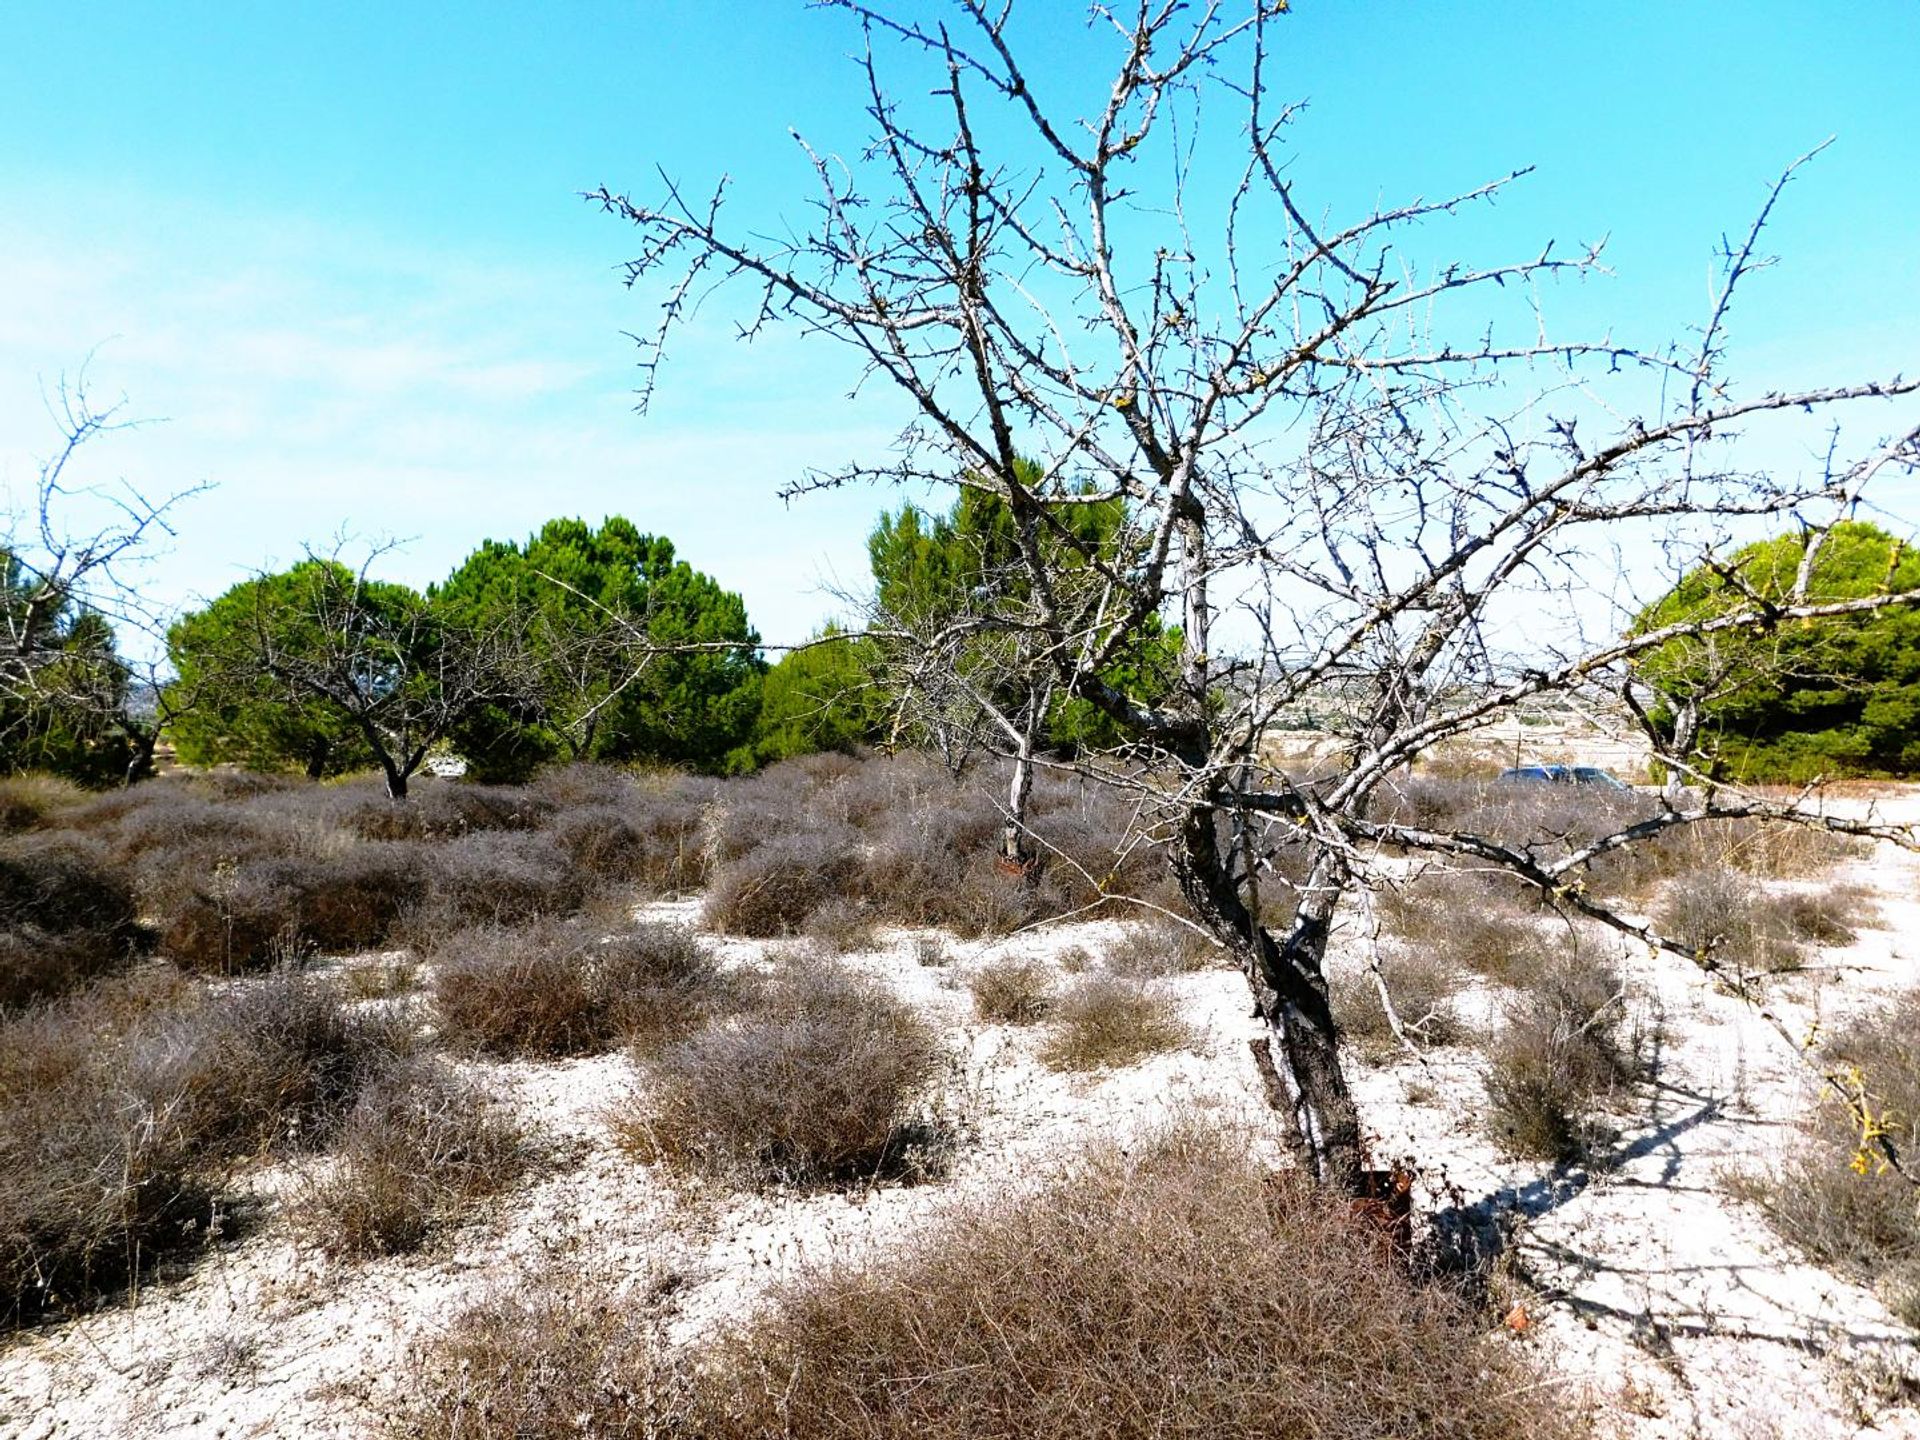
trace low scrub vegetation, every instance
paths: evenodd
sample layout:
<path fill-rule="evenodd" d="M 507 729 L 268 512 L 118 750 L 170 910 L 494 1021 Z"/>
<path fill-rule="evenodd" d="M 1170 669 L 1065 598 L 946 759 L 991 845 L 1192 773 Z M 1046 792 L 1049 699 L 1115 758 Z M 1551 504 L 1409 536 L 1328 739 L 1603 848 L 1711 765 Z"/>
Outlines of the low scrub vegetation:
<path fill-rule="evenodd" d="M 1792 971 L 1806 964 L 1810 946 L 1848 945 L 1856 937 L 1856 922 L 1872 914 L 1872 905 L 1859 890 L 1847 886 L 1776 891 L 1734 870 L 1698 870 L 1675 877 L 1664 890 L 1654 916 L 1660 932 L 1701 955 L 1740 972 L 1764 974 Z"/>
<path fill-rule="evenodd" d="M 1054 987 L 1051 973 L 1044 963 L 1029 957 L 1000 956 L 984 964 L 969 976 L 967 982 L 977 1015 L 983 1020 L 1007 1024 L 1031 1024 L 1045 1017 L 1052 1005 Z"/>
<path fill-rule="evenodd" d="M 662 1050 L 646 1064 L 644 1094 L 614 1118 L 616 1132 L 633 1152 L 722 1180 L 755 1185 L 822 1185 L 919 1173 L 935 1162 L 943 1138 L 935 1114 L 945 1057 L 933 1027 L 885 988 L 826 959 L 795 954 L 746 1009 Z"/>
<path fill-rule="evenodd" d="M 279 973 L 232 993 L 217 993 L 162 968 L 106 982 L 0 1025 L 0 1310 L 22 1313 L 78 1304 L 132 1276 L 148 1259 L 191 1244 L 205 1232 L 213 1201 L 237 1161 L 262 1150 L 302 1149 L 329 1142 L 361 1092 L 386 1072 L 406 1045 L 405 1030 L 377 1019 L 343 1015 L 332 987 L 306 976 Z"/>
<path fill-rule="evenodd" d="M 435 945 L 432 992 L 443 1038 L 455 1048 L 498 1056 L 556 1057 L 601 1052 L 627 1042 L 653 1047 L 693 1030 L 724 1005 L 733 988 L 699 939 L 684 927 L 640 924 L 611 934 L 579 921 L 538 920 L 518 927 L 495 926 L 458 932 Z"/>
<path fill-rule="evenodd" d="M 1538 976 L 1551 947 L 1553 913 L 1543 909 L 1538 899 L 1515 883 L 1488 874 L 1438 869 L 1427 870 L 1404 885 L 1382 891 L 1378 910 L 1389 932 L 1399 940 L 1403 949 L 1437 965 L 1470 971 L 1498 984 L 1524 988 Z"/>
<path fill-rule="evenodd" d="M 1121 939 L 1105 952 L 1106 967 L 1115 974 L 1136 978 L 1150 978 L 1195 972 L 1219 963 L 1223 952 L 1204 935 L 1192 927 L 1169 918 L 1158 917 L 1128 925 Z"/>
<path fill-rule="evenodd" d="M 1051 1013 L 1050 1031 L 1039 1052 L 1043 1062 L 1055 1070 L 1078 1071 L 1129 1066 L 1152 1056 L 1187 1045 L 1194 1038 L 1181 1019 L 1174 999 L 1149 982 L 1131 980 L 1102 973 L 1086 974 L 1061 994 Z"/>
<path fill-rule="evenodd" d="M 1453 1000 L 1458 989 L 1458 972 L 1429 952 L 1415 951 L 1383 958 L 1378 979 L 1370 969 L 1343 974 L 1332 983 L 1332 1007 L 1343 1036 L 1372 1058 L 1380 1058 L 1400 1047 L 1380 991 L 1383 982 L 1408 1040 L 1420 1047 L 1455 1044 L 1466 1034 Z"/>
<path fill-rule="evenodd" d="M 1502 1025 L 1493 1040 L 1486 1083 L 1489 1131 L 1509 1153 L 1526 1158 L 1566 1162 L 1588 1155 L 1607 1135 L 1597 1115 L 1609 1098 L 1639 1077 L 1642 1067 L 1638 1038 L 1631 1025 L 1622 975 L 1593 952 L 1569 948 L 1553 959 L 1527 991 L 1508 1001 Z"/>
<path fill-rule="evenodd" d="M 1858 1126 L 1830 1096 L 1809 1109 L 1799 1139 L 1774 1172 L 1739 1178 L 1735 1192 L 1758 1203 L 1779 1233 L 1816 1261 L 1873 1288 L 1900 1321 L 1920 1331 L 1920 1210 L 1916 1210 L 1913 1186 L 1887 1170 L 1872 1147 L 1862 1146 Z M 1827 1059 L 1857 1073 L 1877 1118 L 1903 1155 L 1912 1156 L 1920 1137 L 1920 990 L 1915 990 L 1843 1027 L 1827 1045 Z"/>
<path fill-rule="evenodd" d="M 68 992 L 127 965 L 143 943 L 131 884 L 93 848 L 71 841 L 63 845 L 15 841 L 0 849 L 0 1013 Z"/>
<path fill-rule="evenodd" d="M 505 1107 L 477 1084 L 460 1078 L 429 1056 L 387 1070 L 361 1093 L 341 1126 L 336 1155 L 299 1203 L 297 1217 L 308 1240 L 327 1253 L 347 1259 L 411 1251 L 471 1216 L 484 1201 L 514 1186 L 533 1158 L 527 1138 Z"/>
<path fill-rule="evenodd" d="M 1189 1129 L 1123 1151 L 1109 1147 L 1033 1191 L 1003 1192 L 952 1212 L 915 1246 L 860 1264 L 810 1270 L 776 1290 L 767 1305 L 686 1355 L 668 1352 L 632 1298 L 576 1277 L 534 1276 L 522 1290 L 470 1310 L 418 1353 L 398 1433 L 433 1440 L 462 1436 L 656 1435 L 834 1437 L 1102 1436 L 1109 1440 L 1311 1435 L 1326 1440 L 1445 1434 L 1459 1440 L 1545 1440 L 1584 1433 L 1573 1406 L 1442 1291 L 1414 1286 L 1358 1243 L 1349 1214 L 1288 1174 L 1263 1170 L 1245 1139 Z"/>

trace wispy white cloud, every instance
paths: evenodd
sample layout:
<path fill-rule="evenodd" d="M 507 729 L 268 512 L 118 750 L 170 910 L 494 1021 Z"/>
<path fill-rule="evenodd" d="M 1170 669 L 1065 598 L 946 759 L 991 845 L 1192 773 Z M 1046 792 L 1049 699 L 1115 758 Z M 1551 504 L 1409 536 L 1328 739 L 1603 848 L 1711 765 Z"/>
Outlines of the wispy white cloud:
<path fill-rule="evenodd" d="M 417 584 L 439 577 L 482 538 L 519 535 L 552 515 L 620 513 L 674 538 L 684 555 L 747 597 L 751 614 L 769 639 L 795 639 L 837 608 L 821 581 L 863 573 L 865 528 L 883 496 L 829 496 L 786 510 L 774 492 L 804 468 L 883 447 L 893 430 L 872 408 L 820 402 L 834 360 L 784 340 L 742 354 L 725 347 L 723 323 L 689 337 L 679 386 L 648 422 L 632 414 L 633 346 L 618 332 L 644 322 L 604 265 L 416 253 L 363 234 L 239 214 L 201 215 L 100 234 L 82 222 L 0 227 L 0 273 L 10 278 L 0 309 L 0 475 L 16 491 L 57 436 L 41 405 L 42 388 L 99 346 L 91 378 L 103 394 L 129 396 L 129 412 L 167 421 L 106 439 L 88 458 L 88 474 L 128 477 L 154 495 L 210 480 L 217 488 L 180 512 L 178 540 L 145 576 L 158 600 L 177 606 L 342 533 L 407 540 L 390 569 Z"/>

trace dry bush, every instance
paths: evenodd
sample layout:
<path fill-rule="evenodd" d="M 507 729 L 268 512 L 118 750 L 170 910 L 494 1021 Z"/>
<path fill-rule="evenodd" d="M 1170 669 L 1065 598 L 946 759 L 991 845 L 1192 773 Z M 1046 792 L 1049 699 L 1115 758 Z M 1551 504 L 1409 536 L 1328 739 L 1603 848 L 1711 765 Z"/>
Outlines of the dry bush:
<path fill-rule="evenodd" d="M 1415 1044 L 1423 1046 L 1450 1045 L 1462 1042 L 1466 1033 L 1453 1001 L 1459 987 L 1457 974 L 1447 963 L 1424 951 L 1394 954 L 1383 959 L 1379 970 L 1404 1031 Z M 1371 969 L 1342 974 L 1332 985 L 1333 1010 L 1343 1038 L 1357 1045 L 1364 1054 L 1377 1059 L 1400 1048 L 1380 994 L 1380 987 Z"/>
<path fill-rule="evenodd" d="M 1580 1416 L 1514 1348 L 1499 1343 L 1445 1291 L 1417 1286 L 1376 1260 L 1340 1204 L 1250 1160 L 1247 1139 L 1189 1128 L 1129 1148 L 1105 1147 L 1039 1186 L 955 1205 L 912 1247 L 833 1267 L 812 1266 L 774 1291 L 767 1304 L 684 1353 L 670 1352 L 646 1295 L 623 1295 L 579 1264 L 552 1264 L 472 1307 L 412 1353 L 393 1434 L 415 1440 L 560 1440 L 563 1436 L 662 1437 L 918 1440 L 1067 1436 L 1112 1440 L 1211 1440 L 1217 1436 L 1450 1437 L 1454 1440 L 1566 1440 L 1586 1432 Z"/>
<path fill-rule="evenodd" d="M 425 891 L 426 871 L 419 846 L 404 842 L 361 843 L 330 855 L 277 858 L 213 868 L 210 872 L 187 876 L 155 918 L 166 953 L 190 968 L 226 973 L 265 965 L 290 952 L 350 953 L 383 945 Z"/>
<path fill-rule="evenodd" d="M 983 1020 L 1007 1024 L 1030 1024 L 1043 1019 L 1052 1007 L 1053 985 L 1050 971 L 1044 963 L 1028 957 L 1001 956 L 987 962 L 968 977 L 967 984 L 973 999 L 976 1014 Z"/>
<path fill-rule="evenodd" d="M 81 1301 L 133 1274 L 142 1260 L 195 1240 L 208 1217 L 211 1200 L 236 1159 L 266 1148 L 308 1145 L 326 1139 L 362 1087 L 387 1069 L 406 1042 L 403 1031 L 373 1019 L 343 1017 L 331 988 L 305 975 L 281 974 L 220 994 L 158 966 L 103 984 L 0 1026 L 0 1306 L 31 1311 Z"/>
<path fill-rule="evenodd" d="M 1593 953 L 1568 948 L 1547 967 L 1528 990 L 1508 1003 L 1501 1028 L 1492 1040 L 1487 1084 L 1489 1130 L 1508 1152 L 1519 1157 L 1563 1161 L 1581 1158 L 1607 1137 L 1594 1113 L 1610 1096 L 1642 1075 L 1638 1038 L 1629 1023 L 1621 975 L 1611 965 Z"/>
<path fill-rule="evenodd" d="M 1203 934 L 1170 918 L 1156 918 L 1126 925 L 1122 938 L 1105 952 L 1105 964 L 1113 973 L 1134 978 L 1151 978 L 1196 972 L 1220 964 L 1224 952 Z"/>
<path fill-rule="evenodd" d="M 485 924 L 514 924 L 540 917 L 565 915 L 577 911 L 591 896 L 590 878 L 575 867 L 565 852 L 550 838 L 541 834 L 483 831 L 421 849 L 426 877 L 425 897 L 400 928 L 403 937 L 420 948 L 430 948 L 437 937 L 464 927 Z"/>
<path fill-rule="evenodd" d="M 185 1006 L 154 1021 L 130 1038 L 126 1059 L 129 1087 L 157 1107 L 168 1107 L 189 1136 L 197 1156 L 210 1167 L 261 1149 L 307 1148 L 328 1140 L 361 1090 L 412 1047 L 405 1020 L 345 1013 L 335 983 L 295 971 L 282 971 Z"/>
<path fill-rule="evenodd" d="M 696 1028 L 725 1004 L 733 989 L 696 936 L 677 925 L 641 925 L 612 935 L 575 923 L 550 919 L 519 927 L 492 927 L 459 932 L 435 946 L 432 989 L 442 1037 L 455 1048 L 501 1056 L 559 1057 L 605 1051 L 626 1040 L 657 1044 Z"/>
<path fill-rule="evenodd" d="M 75 989 L 93 979 L 123 968 L 140 949 L 144 937 L 137 924 L 133 892 L 125 876 L 109 865 L 99 850 L 69 838 L 51 843 L 12 842 L 0 849 L 0 1013 Z"/>
<path fill-rule="evenodd" d="M 614 1440 L 623 1436 L 661 1440 L 678 1433 L 669 1422 L 667 1393 L 672 1387 L 653 1318 L 644 1303 L 614 1292 L 602 1274 L 550 1265 L 457 1314 L 446 1327 L 410 1351 L 397 1412 L 385 1432 L 399 1440 Z"/>
<path fill-rule="evenodd" d="M 1469 970 L 1499 984 L 1524 987 L 1540 973 L 1553 944 L 1540 922 L 1552 913 L 1543 910 L 1533 892 L 1499 876 L 1484 873 L 1432 869 L 1403 885 L 1382 890 L 1377 907 L 1384 923 L 1409 951 L 1429 956 L 1435 963 Z"/>
<path fill-rule="evenodd" d="M 516 1184 L 532 1162 L 532 1152 L 524 1133 L 501 1102 L 428 1057 L 392 1067 L 364 1090 L 341 1126 L 336 1164 L 312 1183 L 297 1207 L 297 1221 L 310 1241 L 331 1256 L 358 1258 L 409 1251 L 469 1217 L 479 1204 Z"/>
<path fill-rule="evenodd" d="M 211 1197 L 198 1165 L 193 1137 L 165 1096 L 139 1096 L 126 1081 L 119 1034 L 139 1021 L 149 1006 L 164 1007 L 179 997 L 116 981 L 0 1024 L 0 1318 L 77 1305 L 135 1272 L 142 1257 L 182 1244 L 207 1218 Z"/>
<path fill-rule="evenodd" d="M 944 1137 L 931 1115 L 945 1056 L 934 1029 L 883 986 L 822 959 L 796 959 L 781 969 L 746 1012 L 660 1051 L 645 1067 L 645 1088 L 632 1109 L 614 1116 L 615 1133 L 638 1155 L 737 1183 L 813 1185 L 922 1172 L 935 1160 Z"/>
<path fill-rule="evenodd" d="M 857 1265 L 815 1270 L 777 1289 L 770 1304 L 693 1359 L 681 1401 L 692 1414 L 688 1432 L 711 1437 L 881 1437 L 1076 1436 L 1115 1440 L 1310 1435 L 1322 1440 L 1445 1434 L 1459 1440 L 1535 1440 L 1583 1433 L 1564 1400 L 1441 1291 L 1413 1287 L 1359 1244 L 1346 1211 L 1288 1173 L 1268 1173 L 1249 1158 L 1245 1140 L 1187 1130 L 1126 1152 L 1110 1147 L 1036 1193 L 993 1196 L 956 1212 L 915 1246 Z M 521 1433 L 559 1434 L 558 1415 Z M 631 1383 L 673 1404 L 642 1372 Z"/>
<path fill-rule="evenodd" d="M 720 865 L 713 873 L 704 908 L 705 923 L 720 933 L 767 938 L 797 933 L 816 909 L 845 894 L 859 866 L 857 833 L 843 827 L 823 832 L 784 836 Z"/>
<path fill-rule="evenodd" d="M 878 942 L 878 932 L 872 916 L 865 905 L 858 900 L 841 897 L 828 900 L 808 916 L 802 930 L 803 935 L 824 951 L 833 954 L 845 954 L 873 949 Z"/>
<path fill-rule="evenodd" d="M 301 795 L 301 805 L 309 812 L 368 840 L 445 840 L 484 831 L 523 831 L 540 828 L 556 810 L 555 801 L 531 787 L 426 779 L 410 787 L 407 800 L 396 802 L 388 797 L 378 776 L 362 776 L 324 786 L 309 786 Z"/>
<path fill-rule="evenodd" d="M 1039 1053 L 1043 1063 L 1056 1070 L 1079 1071 L 1132 1065 L 1150 1056 L 1186 1046 L 1193 1038 L 1172 999 L 1147 982 L 1132 981 L 1097 972 L 1082 978 L 1062 994 L 1052 1009 L 1050 1032 Z"/>
<path fill-rule="evenodd" d="M 22 774 L 0 778 L 0 834 L 10 834 L 35 829 L 61 818 L 81 806 L 86 798 L 85 792 L 71 782 L 48 775 Z"/>
<path fill-rule="evenodd" d="M 1883 1169 L 1871 1151 L 1860 1159 L 1859 1127 L 1836 1101 L 1827 1098 L 1803 1116 L 1799 1138 L 1776 1171 L 1740 1178 L 1737 1191 L 1758 1204 L 1781 1235 L 1816 1261 L 1875 1289 L 1900 1321 L 1920 1331 L 1920 1215 L 1910 1183 Z M 1842 1027 L 1827 1045 L 1827 1059 L 1858 1071 L 1876 1114 L 1903 1155 L 1912 1159 L 1920 1138 L 1920 989 Z"/>
<path fill-rule="evenodd" d="M 1857 938 L 1854 922 L 1873 915 L 1872 900 L 1856 887 L 1827 887 L 1819 891 L 1772 892 L 1741 873 L 1723 870 L 1685 872 L 1668 884 L 1653 914 L 1657 925 L 1667 937 L 1745 972 L 1776 973 L 1797 969 L 1806 962 L 1808 945 L 1845 945 Z"/>

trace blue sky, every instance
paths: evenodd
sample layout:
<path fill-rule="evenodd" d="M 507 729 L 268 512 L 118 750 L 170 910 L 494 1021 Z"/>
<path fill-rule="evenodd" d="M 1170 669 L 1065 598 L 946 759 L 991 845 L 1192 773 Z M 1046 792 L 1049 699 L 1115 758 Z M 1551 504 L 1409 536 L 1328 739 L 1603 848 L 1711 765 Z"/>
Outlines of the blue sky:
<path fill-rule="evenodd" d="M 866 524 L 891 495 L 842 494 L 782 506 L 774 492 L 804 469 L 878 449 L 906 418 L 877 394 L 852 404 L 840 357 L 787 338 L 742 348 L 716 311 L 682 341 L 651 414 L 632 414 L 633 343 L 649 314 L 618 282 L 630 234 L 576 197 L 598 183 L 647 191 L 656 164 L 698 186 L 730 172 L 741 216 L 764 230 L 799 212 L 809 180 L 786 136 L 791 125 L 825 149 L 854 151 L 864 134 L 846 21 L 787 0 L 524 4 L 9 3 L 0 24 L 0 473 L 17 493 L 54 437 L 40 392 L 92 351 L 95 388 L 165 422 L 111 437 L 90 456 L 90 474 L 160 492 L 204 480 L 218 487 L 179 512 L 179 537 L 146 576 L 158 600 L 181 604 L 340 534 L 406 540 L 385 571 L 420 584 L 439 577 L 482 538 L 520 536 L 551 515 L 625 513 L 744 596 L 765 637 L 796 640 L 838 607 L 823 587 L 861 580 Z M 1524 164 L 1537 172 L 1500 203 L 1433 239 L 1487 257 L 1606 237 L 1612 275 L 1548 300 L 1569 328 L 1666 337 L 1702 313 L 1716 238 L 1743 225 L 1784 163 L 1831 135 L 1837 142 L 1795 187 L 1769 245 L 1785 257 L 1742 313 L 1734 358 L 1751 382 L 1854 378 L 1920 364 L 1919 6 L 1888 0 L 1823 5 L 1635 0 L 1602 5 L 1301 0 L 1283 35 L 1282 89 L 1311 100 L 1295 136 L 1298 174 L 1335 211 L 1465 187 Z M 1027 2 L 1024 12 L 1063 92 L 1092 75 L 1079 5 Z"/>

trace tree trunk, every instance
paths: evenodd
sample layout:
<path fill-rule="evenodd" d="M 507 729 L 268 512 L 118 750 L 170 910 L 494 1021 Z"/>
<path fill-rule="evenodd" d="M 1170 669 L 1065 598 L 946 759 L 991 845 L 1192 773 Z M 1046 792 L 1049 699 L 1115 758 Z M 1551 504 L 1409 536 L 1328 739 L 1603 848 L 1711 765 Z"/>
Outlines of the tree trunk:
<path fill-rule="evenodd" d="M 1675 704 L 1670 753 L 1683 759 L 1691 756 L 1698 732 L 1700 713 L 1700 705 L 1697 699 L 1686 699 Z M 1664 789 L 1664 799 L 1676 808 L 1681 808 L 1685 800 L 1687 776 L 1676 768 L 1668 765 Z"/>
<path fill-rule="evenodd" d="M 1026 869 L 1034 859 L 1026 821 L 1033 780 L 1033 766 L 1030 748 L 1023 747 L 1014 759 L 1008 799 L 1008 817 L 1003 829 L 1001 857 L 1006 864 Z"/>
<path fill-rule="evenodd" d="M 387 794 L 394 802 L 403 801 L 407 798 L 408 786 L 408 775 L 388 757 L 381 755 L 382 769 L 385 777 Z"/>
<path fill-rule="evenodd" d="M 1278 1092 L 1270 1098 L 1289 1121 L 1291 1142 L 1304 1167 L 1322 1183 L 1356 1196 L 1363 1194 L 1364 1159 L 1357 1108 L 1345 1080 L 1324 972 L 1325 951 L 1343 880 L 1338 857 L 1326 851 L 1316 856 L 1293 923 L 1283 941 L 1278 943 L 1245 905 L 1219 851 L 1213 806 L 1194 806 L 1184 816 L 1175 857 L 1176 872 L 1185 897 L 1203 923 L 1232 950 L 1250 980 L 1257 1014 L 1267 1024 L 1267 1042 Z"/>

